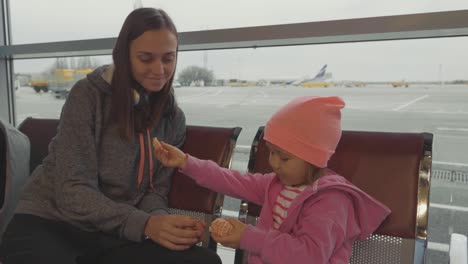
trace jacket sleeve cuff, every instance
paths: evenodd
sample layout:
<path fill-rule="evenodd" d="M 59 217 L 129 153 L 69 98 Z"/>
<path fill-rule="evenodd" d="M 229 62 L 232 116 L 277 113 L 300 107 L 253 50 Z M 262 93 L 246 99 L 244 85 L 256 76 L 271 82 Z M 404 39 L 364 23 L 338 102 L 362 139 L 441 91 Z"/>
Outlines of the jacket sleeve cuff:
<path fill-rule="evenodd" d="M 258 228 L 251 225 L 248 225 L 241 239 L 240 244 L 240 248 L 254 254 L 259 255 L 261 251 L 264 246 L 264 241 L 266 236 L 266 232 Z"/>
<path fill-rule="evenodd" d="M 123 232 L 123 236 L 129 240 L 132 241 L 137 242 L 141 242 L 144 238 L 144 230 L 147 222 L 150 216 L 151 215 L 141 210 L 134 210 L 129 216 L 125 225 Z"/>
<path fill-rule="evenodd" d="M 165 215 L 170 214 L 168 210 L 164 209 L 159 208 L 161 209 L 156 209 L 150 212 L 150 213 L 152 216 L 161 215 Z"/>
<path fill-rule="evenodd" d="M 194 157 L 186 153 L 186 162 L 184 168 L 179 169 L 179 172 L 181 172 L 185 174 L 187 174 L 187 171 L 190 171 L 196 168 L 197 166 L 197 159 Z"/>

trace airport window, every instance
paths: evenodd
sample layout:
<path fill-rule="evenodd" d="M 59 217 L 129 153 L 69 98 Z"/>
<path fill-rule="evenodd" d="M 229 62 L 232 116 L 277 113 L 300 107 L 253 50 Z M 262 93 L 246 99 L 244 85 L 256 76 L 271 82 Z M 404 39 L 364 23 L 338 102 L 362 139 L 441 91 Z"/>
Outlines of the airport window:
<path fill-rule="evenodd" d="M 429 222 L 429 240 L 434 250 L 429 250 L 430 263 L 439 263 L 447 257 L 446 246 L 450 238 L 447 230 L 468 235 L 468 228 L 463 223 L 468 216 L 465 208 L 468 198 L 466 194 L 468 154 L 463 150 L 468 148 L 468 106 L 465 99 L 468 92 L 468 54 L 463 50 L 468 44 L 468 38 L 433 39 L 305 46 L 185 52 L 180 52 L 175 85 L 177 100 L 187 116 L 188 124 L 220 126 L 242 126 L 243 130 L 239 137 L 237 150 L 234 157 L 233 168 L 243 170 L 247 169 L 248 149 L 259 125 L 263 125 L 274 111 L 293 97 L 301 95 L 339 95 L 348 103 L 343 113 L 343 129 L 353 130 L 429 132 L 434 134 L 433 177 L 431 189 L 431 204 Z M 111 63 L 110 56 L 99 56 L 80 60 L 87 65 L 79 68 L 80 57 L 70 58 L 15 61 L 17 117 L 18 124 L 27 116 L 58 118 L 60 111 L 65 99 L 51 87 L 39 89 L 42 73 L 49 73 L 48 81 L 56 82 L 58 78 L 84 77 L 78 74 L 79 70 L 93 68 L 99 64 Z M 191 67 L 206 72 L 207 79 L 200 80 L 191 78 L 190 73 L 182 78 L 182 73 Z M 225 214 L 233 213 L 238 209 L 239 201 L 227 198 L 224 207 Z M 62 69 L 76 65 L 73 72 Z"/>
<path fill-rule="evenodd" d="M 176 76 L 176 89 L 176 93 L 191 122 L 208 125 L 240 125 L 253 128 L 265 122 L 274 109 L 296 95 L 305 94 L 338 94 L 348 100 L 346 115 L 351 118 L 344 123 L 346 129 L 396 131 L 424 131 L 436 133 L 436 155 L 446 161 L 462 163 L 468 159 L 465 153 L 450 148 L 455 145 L 468 147 L 468 142 L 458 141 L 466 132 L 463 128 L 467 120 L 468 107 L 462 102 L 463 94 L 468 89 L 466 73 L 468 54 L 464 52 L 468 38 L 449 38 L 445 39 L 414 40 L 270 48 L 180 52 Z M 29 60 L 16 60 L 14 67 L 19 87 L 16 92 L 17 112 L 17 123 L 30 114 L 45 117 L 58 116 L 64 97 L 60 94 L 53 94 L 54 86 L 46 89 L 47 81 L 53 86 L 61 82 L 70 85 L 97 65 L 110 63 L 110 56 L 86 57 Z M 181 72 L 191 66 L 197 66 L 213 74 L 212 78 L 201 83 L 197 80 L 181 80 Z M 255 121 L 244 118 L 223 118 L 242 110 L 253 112 Z M 29 107 L 35 102 L 39 103 L 46 100 L 56 107 Z M 380 111 L 370 123 L 366 113 Z M 210 100 L 218 110 L 214 112 L 205 104 Z M 323 82 L 310 81 L 318 73 Z M 436 116 L 441 119 L 429 120 L 429 115 Z M 442 153 L 455 151 L 453 157 Z M 437 52 L 444 46 L 444 53 Z M 65 70 L 73 67 L 74 72 Z M 254 137 L 250 133 L 246 139 Z"/>
<path fill-rule="evenodd" d="M 288 1 L 250 0 L 232 1 L 202 0 L 195 1 L 175 0 L 158 1 L 154 0 L 132 0 L 118 1 L 108 0 L 92 1 L 50 0 L 44 1 L 16 0 L 10 2 L 12 35 L 14 44 L 35 43 L 100 38 L 116 37 L 123 22 L 122 19 L 136 6 L 160 7 L 169 12 L 180 32 L 214 29 L 231 28 L 321 21 L 343 19 L 445 11 L 467 9 L 468 2 L 462 0 L 440 1 L 436 0 L 424 1 L 407 1 L 401 0 L 384 6 L 379 2 L 368 0 L 344 0 L 314 1 L 294 0 Z"/>
<path fill-rule="evenodd" d="M 468 53 L 464 50 L 468 43 L 468 37 L 409 40 L 276 47 L 267 48 L 190 51 L 180 52 L 174 85 L 178 102 L 186 114 L 188 124 L 218 126 L 239 126 L 243 128 L 234 157 L 233 169 L 246 170 L 249 148 L 258 126 L 264 125 L 266 121 L 277 108 L 298 95 L 339 95 L 348 103 L 343 113 L 343 128 L 349 130 L 412 132 L 429 132 L 434 134 L 433 165 L 428 237 L 429 241 L 428 263 L 447 263 L 448 247 L 451 232 L 468 235 L 468 228 L 464 222 L 467 217 L 468 155 L 464 150 L 468 148 L 468 107 L 466 101 L 468 90 Z M 48 0 L 46 4 L 23 0 L 10 1 L 13 44 L 36 43 L 70 40 L 115 37 L 125 17 L 135 5 L 162 7 L 169 12 L 181 32 L 226 28 L 293 23 L 467 9 L 467 2 L 459 0 L 441 2 L 435 0 L 416 3 L 406 1 L 383 8 L 372 1 L 328 1 L 326 5 L 296 0 L 283 3 L 268 1 L 242 1 L 220 2 L 215 0 L 187 1 L 157 1 L 149 0 L 111 1 L 81 1 L 77 3 L 70 1 Z M 14 75 L 16 114 L 16 125 L 29 116 L 57 119 L 71 85 L 100 65 L 111 63 L 110 56 L 31 59 L 14 60 Z M 224 214 L 233 216 L 239 207 L 239 201 L 228 197 L 225 201 Z M 190 71 L 201 71 L 203 78 L 192 78 Z M 112 6 L 112 14 L 103 19 L 102 12 Z M 96 10 L 96 15 L 89 15 L 91 7 Z"/>

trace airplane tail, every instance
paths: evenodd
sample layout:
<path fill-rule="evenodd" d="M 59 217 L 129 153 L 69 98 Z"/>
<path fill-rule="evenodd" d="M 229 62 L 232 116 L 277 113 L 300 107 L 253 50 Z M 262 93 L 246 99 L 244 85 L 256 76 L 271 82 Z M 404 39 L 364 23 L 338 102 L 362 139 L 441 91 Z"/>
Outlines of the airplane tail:
<path fill-rule="evenodd" d="M 331 73 L 326 73 L 327 65 L 326 63 L 315 76 L 316 77 L 311 78 L 309 77 L 305 77 L 301 79 L 299 79 L 288 84 L 295 85 L 299 85 L 305 82 L 322 82 L 326 80 L 327 79 L 331 78 Z"/>
<path fill-rule="evenodd" d="M 313 79 L 314 80 L 323 80 L 325 78 L 326 74 L 326 71 L 327 65 L 326 63 L 316 75 Z"/>

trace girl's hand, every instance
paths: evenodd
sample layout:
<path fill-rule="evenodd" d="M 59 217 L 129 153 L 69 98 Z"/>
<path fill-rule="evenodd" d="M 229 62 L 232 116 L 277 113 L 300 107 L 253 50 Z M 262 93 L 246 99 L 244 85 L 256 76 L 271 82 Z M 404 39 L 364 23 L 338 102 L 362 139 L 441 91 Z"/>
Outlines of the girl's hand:
<path fill-rule="evenodd" d="M 171 250 L 185 250 L 189 248 L 200 241 L 206 226 L 205 223 L 193 217 L 180 215 L 160 215 L 156 216 L 151 216 L 147 222 L 145 227 L 144 234 L 155 242 Z"/>
<path fill-rule="evenodd" d="M 194 230 L 200 233 L 200 236 L 198 238 L 197 244 L 198 243 L 202 241 L 202 237 L 206 228 L 206 223 L 204 221 L 198 220 L 200 221 L 197 221 L 195 225 L 192 229 L 193 230 Z"/>
<path fill-rule="evenodd" d="M 179 149 L 167 143 L 158 141 L 156 137 L 153 140 L 153 144 L 155 156 L 164 166 L 169 167 L 174 167 L 181 168 L 185 167 L 186 161 L 186 154 Z"/>
<path fill-rule="evenodd" d="M 233 248 L 239 248 L 240 246 L 240 242 L 244 232 L 247 227 L 247 225 L 236 219 L 232 218 L 228 218 L 227 221 L 233 225 L 233 227 L 232 231 L 228 235 L 220 237 L 213 233 L 212 232 L 212 236 L 215 241 L 220 243 L 225 246 Z"/>

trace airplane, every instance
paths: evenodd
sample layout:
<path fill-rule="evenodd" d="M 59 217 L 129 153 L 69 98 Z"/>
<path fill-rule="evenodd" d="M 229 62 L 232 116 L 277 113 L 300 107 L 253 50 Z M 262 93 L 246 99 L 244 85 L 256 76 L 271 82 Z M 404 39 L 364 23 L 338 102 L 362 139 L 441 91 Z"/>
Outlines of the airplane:
<path fill-rule="evenodd" d="M 327 66 L 327 64 L 325 64 L 316 75 L 312 78 L 304 78 L 291 82 L 290 85 L 305 87 L 328 87 L 332 85 L 332 83 L 325 81 L 332 78 L 332 74 L 326 72 Z"/>

